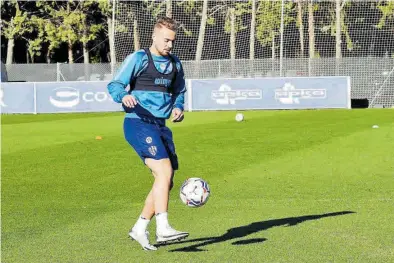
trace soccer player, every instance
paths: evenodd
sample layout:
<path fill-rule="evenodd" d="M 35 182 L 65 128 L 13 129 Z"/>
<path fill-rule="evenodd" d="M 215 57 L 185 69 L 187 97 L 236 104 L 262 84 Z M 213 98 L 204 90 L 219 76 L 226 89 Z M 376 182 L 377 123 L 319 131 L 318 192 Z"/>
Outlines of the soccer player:
<path fill-rule="evenodd" d="M 176 38 L 177 22 L 171 18 L 165 17 L 157 20 L 153 30 L 151 47 L 139 50 L 128 56 L 122 64 L 119 70 L 107 87 L 110 94 L 115 102 L 121 103 L 126 113 L 123 126 L 125 139 L 131 145 L 154 176 L 154 183 L 146 199 L 140 217 L 129 232 L 129 236 L 140 243 L 144 250 L 158 250 L 149 241 L 147 226 L 154 215 L 156 219 L 156 242 L 161 243 L 186 238 L 189 234 L 185 232 L 178 231 L 172 228 L 168 221 L 168 205 L 169 193 L 173 185 L 174 171 L 178 169 L 178 162 L 171 130 L 166 125 L 166 120 L 170 118 L 172 122 L 181 122 L 184 117 L 183 113 L 184 107 L 184 95 L 186 91 L 183 68 L 179 59 L 171 53 Z M 128 84 L 130 88 L 126 91 Z"/>

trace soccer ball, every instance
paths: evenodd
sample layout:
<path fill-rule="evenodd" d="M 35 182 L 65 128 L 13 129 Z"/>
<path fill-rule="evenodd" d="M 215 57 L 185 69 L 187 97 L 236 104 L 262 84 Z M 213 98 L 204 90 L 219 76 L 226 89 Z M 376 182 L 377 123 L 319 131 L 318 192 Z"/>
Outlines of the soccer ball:
<path fill-rule="evenodd" d="M 204 180 L 200 178 L 190 178 L 186 180 L 185 180 L 180 189 L 180 198 L 184 204 L 190 207 L 194 207 L 194 208 L 203 206 L 208 200 L 210 195 L 210 189 L 208 183 Z"/>
<path fill-rule="evenodd" d="M 243 121 L 244 117 L 245 116 L 241 113 L 237 113 L 235 119 L 238 123 L 239 122 Z"/>

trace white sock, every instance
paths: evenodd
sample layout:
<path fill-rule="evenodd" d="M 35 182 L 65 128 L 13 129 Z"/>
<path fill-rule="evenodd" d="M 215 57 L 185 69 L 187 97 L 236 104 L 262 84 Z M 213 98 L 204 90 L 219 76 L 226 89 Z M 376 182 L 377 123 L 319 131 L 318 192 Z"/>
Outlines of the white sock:
<path fill-rule="evenodd" d="M 145 218 L 141 216 L 140 216 L 136 223 L 135 224 L 133 228 L 133 231 L 135 231 L 139 233 L 145 233 L 146 230 L 148 225 L 150 222 L 150 220 Z"/>
<path fill-rule="evenodd" d="M 156 220 L 157 232 L 163 232 L 164 230 L 165 229 L 169 227 L 168 217 L 168 213 L 166 212 L 162 212 L 164 213 L 160 213 L 156 214 Z"/>

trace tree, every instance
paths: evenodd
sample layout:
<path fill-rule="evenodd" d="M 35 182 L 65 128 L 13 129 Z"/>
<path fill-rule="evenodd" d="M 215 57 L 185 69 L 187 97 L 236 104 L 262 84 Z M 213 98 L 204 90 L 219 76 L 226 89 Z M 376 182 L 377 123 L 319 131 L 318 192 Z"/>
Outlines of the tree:
<path fill-rule="evenodd" d="M 296 24 L 299 30 L 300 42 L 300 54 L 301 58 L 304 58 L 305 53 L 304 50 L 304 34 L 303 15 L 303 0 L 298 0 L 297 3 L 297 22 Z"/>
<path fill-rule="evenodd" d="M 341 45 L 341 8 L 342 10 L 341 4 L 342 0 L 336 0 L 336 9 L 335 7 L 336 13 L 336 25 L 335 29 L 336 33 L 336 57 L 337 59 L 342 58 Z"/>
<path fill-rule="evenodd" d="M 154 19 L 164 15 L 168 17 L 173 18 L 173 0 L 165 0 L 161 2 L 158 2 L 154 0 L 144 0 L 146 8 L 150 13 Z M 183 7 L 186 13 L 190 14 L 194 11 L 196 11 L 198 15 L 201 6 L 196 1 L 192 0 L 183 0 L 181 1 L 177 1 L 177 6 Z M 187 29 L 184 24 L 180 24 L 179 27 L 183 32 L 185 36 L 191 36 L 192 32 Z M 203 7 L 208 1 L 209 0 L 204 0 Z M 205 26 L 204 28 L 201 32 L 205 32 Z"/>
<path fill-rule="evenodd" d="M 90 57 L 88 47 L 88 43 L 96 39 L 99 32 L 105 27 L 101 24 L 96 24 L 92 18 L 93 14 L 97 8 L 96 1 L 92 0 L 86 0 L 78 3 L 78 10 L 80 13 L 81 27 L 76 27 L 76 33 L 81 43 L 82 41 L 83 51 L 84 63 L 87 64 L 90 62 Z"/>
<path fill-rule="evenodd" d="M 166 0 L 166 16 L 170 18 L 172 18 L 172 0 Z"/>
<path fill-rule="evenodd" d="M 39 56 L 41 55 L 42 45 L 44 41 L 45 32 L 44 25 L 45 23 L 43 19 L 33 15 L 30 20 L 30 21 L 34 27 L 37 34 L 38 35 L 34 38 L 26 38 L 24 39 L 28 42 L 28 46 L 27 51 L 30 57 L 31 62 L 34 63 L 35 59 L 35 56 Z"/>
<path fill-rule="evenodd" d="M 257 11 L 257 17 L 256 36 L 258 41 L 264 46 L 271 44 L 271 51 L 272 59 L 275 59 L 276 55 L 275 49 L 276 51 L 275 38 L 280 34 L 281 18 L 281 1 L 268 1 L 260 0 Z M 284 25 L 286 25 L 293 20 L 288 14 L 293 8 L 293 3 L 287 2 L 284 7 Z"/>
<path fill-rule="evenodd" d="M 381 29 L 385 27 L 390 27 L 391 30 L 394 30 L 394 1 L 387 1 L 379 0 L 377 7 L 381 12 L 382 14 L 382 16 L 379 21 L 378 26 L 377 24 L 378 29 Z"/>
<path fill-rule="evenodd" d="M 15 15 L 11 16 L 9 21 L 5 20 L 2 20 L 1 25 L 1 33 L 8 39 L 7 48 L 7 53 L 6 64 L 12 64 L 13 60 L 13 51 L 14 47 L 15 39 L 19 38 L 23 38 L 26 33 L 31 33 L 33 30 L 33 26 L 29 18 L 28 13 L 20 8 L 20 3 L 15 0 L 9 1 L 6 5 L 2 2 L 2 14 L 7 9 L 15 9 Z"/>
<path fill-rule="evenodd" d="M 334 13 L 331 8 L 330 10 L 331 18 L 331 35 L 335 34 L 336 42 L 336 58 L 338 59 L 342 58 L 342 34 L 346 35 L 345 36 L 347 49 L 352 51 L 353 47 L 353 43 L 350 36 L 347 24 L 346 23 L 346 12 L 345 7 L 351 6 L 350 5 L 350 1 L 346 0 L 336 0 L 335 5 L 335 16 Z"/>
<path fill-rule="evenodd" d="M 107 36 L 108 36 L 109 42 L 110 56 L 111 65 L 114 65 L 116 62 L 114 34 L 113 29 L 113 23 L 116 22 L 112 20 L 112 14 L 113 6 L 114 2 L 110 0 L 98 0 L 97 3 L 98 3 L 98 7 L 100 11 L 104 18 L 104 24 L 106 23 L 107 26 L 102 28 Z"/>
<path fill-rule="evenodd" d="M 249 58 L 250 60 L 254 60 L 255 54 L 255 40 L 256 22 L 256 0 L 251 0 L 251 9 L 252 7 L 251 14 L 250 33 L 250 49 Z"/>
<path fill-rule="evenodd" d="M 202 5 L 198 2 L 191 0 L 186 0 L 178 3 L 178 6 L 182 6 L 186 13 L 196 17 L 199 16 L 201 17 L 199 30 L 196 50 L 195 57 L 194 71 L 197 77 L 199 77 L 200 71 L 200 62 L 202 57 L 202 53 L 204 44 L 206 27 L 209 24 L 213 24 L 214 20 L 212 16 L 210 17 L 208 13 L 208 0 L 203 0 Z M 191 36 L 192 32 L 188 31 L 183 25 L 182 28 L 186 36 Z"/>
<path fill-rule="evenodd" d="M 89 63 L 89 53 L 87 47 L 87 43 L 97 37 L 97 33 L 101 30 L 102 26 L 95 24 L 91 24 L 88 20 L 89 16 L 88 15 L 89 8 L 94 4 L 94 1 L 82 1 L 82 2 L 70 0 L 64 5 L 60 5 L 59 8 L 55 14 L 55 18 L 59 18 L 62 23 L 60 27 L 63 31 L 63 38 L 61 39 L 66 39 L 68 44 L 69 63 L 74 63 L 73 52 L 73 48 L 76 42 L 82 42 L 83 46 L 84 63 Z"/>
<path fill-rule="evenodd" d="M 315 56 L 315 29 L 314 14 L 315 8 L 313 2 L 313 0 L 308 0 L 308 24 L 309 42 L 309 58 L 314 58 Z"/>
<path fill-rule="evenodd" d="M 206 25 L 207 25 L 208 13 L 207 15 L 208 5 L 208 0 L 204 0 L 203 3 L 201 15 L 201 19 L 200 26 L 199 34 L 197 44 L 196 54 L 195 59 L 196 61 L 200 61 L 201 59 L 204 42 Z"/>
<path fill-rule="evenodd" d="M 380 29 L 386 28 L 391 31 L 394 32 L 394 1 L 386 1 L 380 0 L 377 7 L 381 12 L 382 16 L 379 20 L 379 24 L 378 22 L 377 28 Z M 391 54 L 394 59 L 394 52 Z"/>
<path fill-rule="evenodd" d="M 241 31 L 247 28 L 248 27 L 243 25 L 242 15 L 248 13 L 250 13 L 251 2 L 241 3 L 243 2 L 237 2 L 234 4 L 229 4 L 227 8 L 225 24 L 225 31 L 226 33 L 230 33 L 230 57 L 233 61 L 236 57 L 236 35 Z"/>
<path fill-rule="evenodd" d="M 79 40 L 78 36 L 76 31 L 82 31 L 83 29 L 82 23 L 83 21 L 81 12 L 78 10 L 73 10 L 75 2 L 69 1 L 65 2 L 67 3 L 52 1 L 53 2 L 41 1 L 37 1 L 37 7 L 39 7 L 41 12 L 41 17 L 44 17 L 45 25 L 45 41 L 50 43 L 49 44 L 47 56 L 48 63 L 50 62 L 50 58 L 52 53 L 54 49 L 59 47 L 61 43 L 66 42 L 68 45 L 68 57 L 69 63 L 74 63 L 73 50 L 73 46 L 75 42 Z"/>
<path fill-rule="evenodd" d="M 330 35 L 335 38 L 335 57 L 338 59 L 342 58 L 342 50 L 343 36 L 345 37 L 347 50 L 353 50 L 353 43 L 349 33 L 347 22 L 347 18 L 348 14 L 347 9 L 351 5 L 351 1 L 347 0 L 335 0 L 335 2 L 321 3 L 319 7 L 326 16 L 322 16 L 319 20 L 319 27 L 322 32 Z"/>

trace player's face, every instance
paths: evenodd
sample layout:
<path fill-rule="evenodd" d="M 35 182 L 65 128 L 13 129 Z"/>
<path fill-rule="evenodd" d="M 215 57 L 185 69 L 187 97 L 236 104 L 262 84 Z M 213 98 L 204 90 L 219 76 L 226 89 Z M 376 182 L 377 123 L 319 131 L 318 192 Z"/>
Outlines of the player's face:
<path fill-rule="evenodd" d="M 169 55 L 173 47 L 175 40 L 176 36 L 176 32 L 165 27 L 161 27 L 161 28 L 156 29 L 154 34 L 153 37 L 153 43 L 155 48 L 158 52 L 160 55 L 165 56 Z"/>

